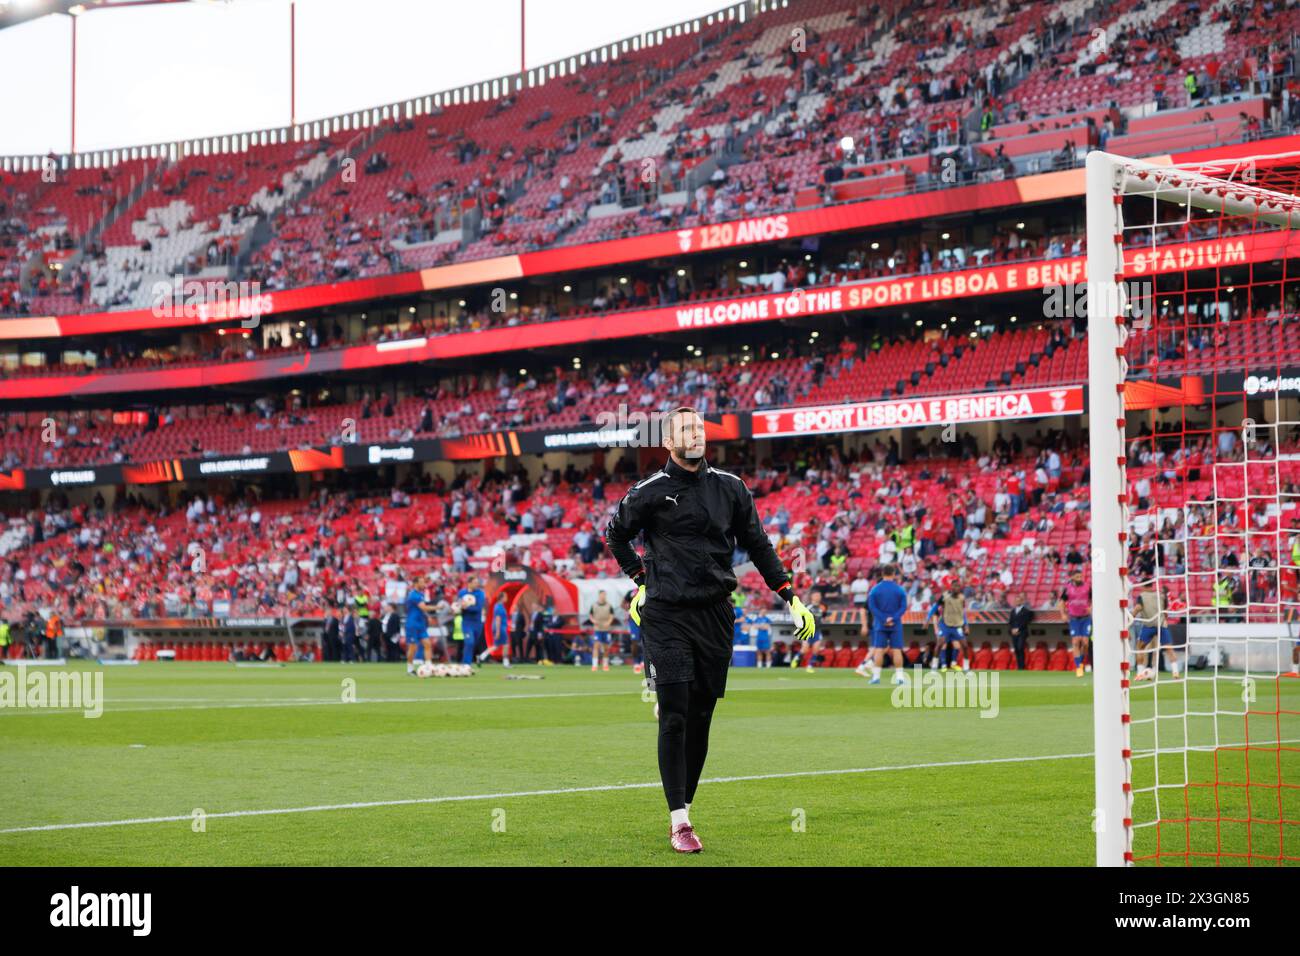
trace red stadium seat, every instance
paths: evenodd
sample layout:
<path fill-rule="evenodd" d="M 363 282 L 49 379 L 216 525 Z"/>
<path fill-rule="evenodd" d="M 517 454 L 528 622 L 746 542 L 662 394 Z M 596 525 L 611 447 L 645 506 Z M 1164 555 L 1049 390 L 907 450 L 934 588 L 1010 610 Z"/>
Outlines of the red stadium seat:
<path fill-rule="evenodd" d="M 853 649 L 848 641 L 844 640 L 833 656 L 833 662 L 829 666 L 840 668 L 844 668 L 852 666 Z"/>

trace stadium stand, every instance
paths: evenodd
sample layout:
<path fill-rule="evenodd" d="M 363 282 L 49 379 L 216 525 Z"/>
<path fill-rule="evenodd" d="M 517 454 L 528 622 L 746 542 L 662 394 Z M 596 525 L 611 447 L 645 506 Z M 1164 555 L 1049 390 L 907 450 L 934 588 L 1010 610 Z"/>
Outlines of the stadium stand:
<path fill-rule="evenodd" d="M 312 614 L 330 602 L 338 588 L 383 594 L 386 579 L 410 579 L 452 565 L 444 584 L 453 589 L 483 560 L 507 551 L 530 566 L 597 577 L 619 574 L 595 536 L 626 486 L 618 476 L 570 469 L 545 472 L 534 488 L 522 473 L 460 476 L 451 487 L 426 475 L 384 495 L 318 492 L 306 499 L 274 500 L 196 495 L 174 510 L 126 497 L 107 509 L 102 500 L 69 506 L 52 500 L 46 509 L 13 516 L 1 544 L 0 599 L 13 614 L 51 605 L 71 619 L 208 615 L 215 601 L 228 602 L 233 614 Z M 1071 567 L 1085 565 L 1088 541 L 1087 451 L 1059 432 L 1040 432 L 1022 445 L 1018 436 L 981 450 L 967 437 L 957 457 L 935 438 L 906 463 L 879 440 L 846 457 L 834 448 L 783 449 L 780 460 L 748 465 L 765 524 L 784 555 L 800 547 L 811 557 L 797 584 L 802 591 L 822 591 L 831 607 L 860 607 L 868 578 L 884 563 L 898 563 L 913 612 L 926 609 L 944 577 L 955 574 L 964 583 L 971 611 L 1005 609 L 1019 591 L 1036 607 L 1052 608 Z M 1134 566 L 1159 561 L 1192 571 L 1215 566 L 1215 548 L 1242 552 L 1240 528 L 1249 524 L 1267 541 L 1276 516 L 1231 500 L 1233 476 L 1240 486 L 1243 449 L 1206 440 L 1166 455 L 1154 441 L 1135 468 L 1134 493 L 1169 497 L 1164 528 L 1139 523 L 1131 545 Z M 1276 613 L 1277 557 L 1261 546 L 1239 558 L 1252 616 Z M 1300 481 L 1295 458 L 1273 461 L 1274 448 L 1251 452 L 1250 468 L 1279 470 L 1289 490 Z M 1209 605 L 1212 575 L 1186 574 L 1194 602 Z M 1030 652 L 1029 669 L 1062 669 L 1059 649 L 1047 657 L 1041 647 Z M 1006 647 L 977 649 L 976 666 L 1007 666 Z M 1218 505 L 1180 505 L 1184 478 L 1189 499 L 1208 498 L 1216 480 L 1224 490 Z M 767 592 L 755 571 L 740 580 L 751 601 L 763 600 Z M 893 532 L 912 523 L 915 546 L 901 551 Z M 203 542 L 202 566 L 194 566 L 193 542 Z M 1283 448 L 1290 454 L 1300 436 L 1292 434 Z M 838 648 L 825 661 L 842 667 Z"/>
<path fill-rule="evenodd" d="M 615 413 L 619 406 L 661 412 L 687 400 L 704 413 L 980 391 L 992 386 L 1080 384 L 1086 380 L 1086 353 L 1067 327 L 1012 327 L 975 340 L 955 333 L 927 339 L 922 333 L 890 338 L 875 334 L 862 343 L 847 336 L 837 343 L 798 349 L 789 339 L 752 351 L 753 359 L 727 360 L 719 356 L 685 362 L 662 360 L 602 363 L 581 372 L 552 369 L 521 377 L 502 367 L 471 376 L 449 377 L 419 396 L 399 398 L 383 393 L 346 403 L 311 404 L 299 395 L 268 396 L 253 402 L 164 407 L 153 412 L 143 430 L 133 415 L 114 425 L 114 412 L 1 412 L 0 462 L 6 467 L 50 467 L 164 459 L 178 456 L 243 454 L 339 443 L 343 421 L 354 420 L 358 443 L 408 441 L 416 437 L 455 437 L 509 427 L 565 428 L 595 422 L 602 412 Z M 59 438 L 52 442 L 42 440 L 46 420 L 53 420 Z"/>
<path fill-rule="evenodd" d="M 489 101 L 444 104 L 432 116 L 392 119 L 341 144 L 329 140 L 256 146 L 237 152 L 63 173 L 52 188 L 40 183 L 40 171 L 4 175 L 0 190 L 11 239 L 0 250 L 0 312 L 43 315 L 147 304 L 153 283 L 178 271 L 197 278 L 214 272 L 279 289 L 724 220 L 1076 165 L 1091 145 L 1142 155 L 1248 140 L 1293 129 L 1300 100 L 1291 96 L 1284 111 L 1276 94 L 1294 78 L 1293 42 L 1300 12 L 1257 3 L 1193 7 L 1169 2 L 1094 5 L 1081 0 L 1028 5 L 966 3 L 907 10 L 895 2 L 867 9 L 838 0 L 817 1 L 768 12 L 742 25 L 725 21 Z M 38 260 L 52 229 L 78 251 L 62 283 Z M 945 158 L 955 157 L 960 175 L 950 182 L 935 173 Z M 125 211 L 117 202 L 137 185 L 144 191 Z M 800 58 L 792 48 L 801 41 L 818 53 Z M 269 238 L 251 238 L 257 222 L 267 223 Z"/>

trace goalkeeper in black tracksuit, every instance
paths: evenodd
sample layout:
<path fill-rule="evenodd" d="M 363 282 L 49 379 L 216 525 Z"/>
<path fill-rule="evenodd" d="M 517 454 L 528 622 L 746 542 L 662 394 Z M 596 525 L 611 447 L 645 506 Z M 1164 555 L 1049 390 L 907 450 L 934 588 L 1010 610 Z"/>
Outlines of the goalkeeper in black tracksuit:
<path fill-rule="evenodd" d="M 768 585 L 790 604 L 798 639 L 807 640 L 815 630 L 813 616 L 794 594 L 788 575 L 761 525 L 751 492 L 740 478 L 705 462 L 704 422 L 693 408 L 678 408 L 663 421 L 669 460 L 664 468 L 633 486 L 622 499 L 606 530 L 606 542 L 623 571 L 639 585 L 629 611 L 641 630 L 648 679 L 657 696 L 659 768 L 671 816 L 670 842 L 678 852 L 696 852 L 702 848 L 687 816 L 706 757 L 711 718 L 717 700 L 723 696 L 732 653 L 734 614 L 730 597 L 738 585 L 731 561 L 737 545 L 746 551 Z M 644 533 L 644 557 L 638 556 L 632 541 Z"/>

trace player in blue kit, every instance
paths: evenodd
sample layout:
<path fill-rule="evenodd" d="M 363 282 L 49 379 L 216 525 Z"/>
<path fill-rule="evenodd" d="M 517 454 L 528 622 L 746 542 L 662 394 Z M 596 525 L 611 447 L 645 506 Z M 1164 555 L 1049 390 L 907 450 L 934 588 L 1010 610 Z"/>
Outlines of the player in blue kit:
<path fill-rule="evenodd" d="M 1140 626 L 1137 642 L 1136 667 L 1135 681 L 1151 680 L 1155 676 L 1152 641 L 1158 638 L 1159 645 L 1173 678 L 1180 679 L 1180 669 L 1171 630 L 1168 626 L 1168 611 L 1170 603 L 1167 593 L 1160 593 L 1153 582 L 1145 587 L 1134 589 L 1137 593 L 1134 612 L 1134 617 Z"/>
<path fill-rule="evenodd" d="M 485 592 L 481 589 L 478 576 L 471 576 L 467 587 L 458 591 L 457 600 L 461 608 L 461 621 L 464 640 L 462 663 L 471 665 L 475 659 L 475 647 L 483 641 L 483 610 L 486 603 Z"/>
<path fill-rule="evenodd" d="M 1069 630 L 1076 668 L 1076 677 L 1083 677 L 1086 671 L 1090 671 L 1091 667 L 1088 663 L 1089 645 L 1092 631 L 1091 612 L 1091 586 L 1085 583 L 1082 569 L 1077 566 L 1071 572 L 1071 578 L 1059 596 L 1058 609 L 1068 617 Z"/>
<path fill-rule="evenodd" d="M 501 598 L 496 602 L 492 614 L 491 644 L 483 648 L 477 658 L 479 664 L 489 660 L 493 648 L 500 646 L 502 650 L 502 662 L 504 667 L 511 667 L 510 654 L 508 620 L 508 614 L 505 604 L 505 599 Z"/>
<path fill-rule="evenodd" d="M 931 661 L 931 669 L 938 669 L 942 658 L 943 666 L 958 670 L 958 665 L 953 655 L 954 650 L 960 653 L 963 661 L 961 669 L 969 671 L 971 662 L 970 649 L 966 637 L 968 626 L 962 583 L 953 576 L 945 581 L 945 588 L 927 614 L 925 621 L 927 626 L 933 617 L 939 617 L 935 624 L 935 652 Z"/>
<path fill-rule="evenodd" d="M 756 648 L 757 668 L 771 668 L 771 619 L 765 611 L 760 610 L 756 613 L 749 615 L 747 619 L 747 625 Z"/>
<path fill-rule="evenodd" d="M 432 594 L 435 586 L 434 581 L 430 578 L 425 581 L 425 588 L 423 592 L 413 585 L 408 588 L 404 603 L 406 615 L 405 627 L 408 674 L 415 674 L 415 659 L 417 648 L 423 651 L 423 659 L 428 662 L 432 662 L 432 641 L 428 633 L 428 624 L 427 613 L 435 610 L 435 606 L 426 601 L 426 593 Z"/>
<path fill-rule="evenodd" d="M 879 684 L 885 650 L 889 649 L 894 667 L 892 682 L 896 684 L 905 684 L 907 680 L 904 670 L 903 647 L 903 616 L 907 608 L 907 594 L 896 581 L 896 567 L 887 564 L 882 571 L 883 578 L 869 592 L 867 606 L 872 618 L 872 632 L 870 666 L 867 659 L 857 668 L 857 673 L 865 677 L 870 675 L 870 684 Z"/>

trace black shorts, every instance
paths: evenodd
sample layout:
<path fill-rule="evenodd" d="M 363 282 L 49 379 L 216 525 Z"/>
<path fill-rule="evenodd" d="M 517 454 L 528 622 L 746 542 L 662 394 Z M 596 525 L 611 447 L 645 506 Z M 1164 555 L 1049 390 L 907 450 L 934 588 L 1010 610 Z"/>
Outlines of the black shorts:
<path fill-rule="evenodd" d="M 641 611 L 641 632 L 647 678 L 651 689 L 661 684 L 688 683 L 715 697 L 723 698 L 732 654 L 732 642 L 734 631 L 734 609 L 729 597 L 704 606 L 679 605 L 647 600 Z"/>

